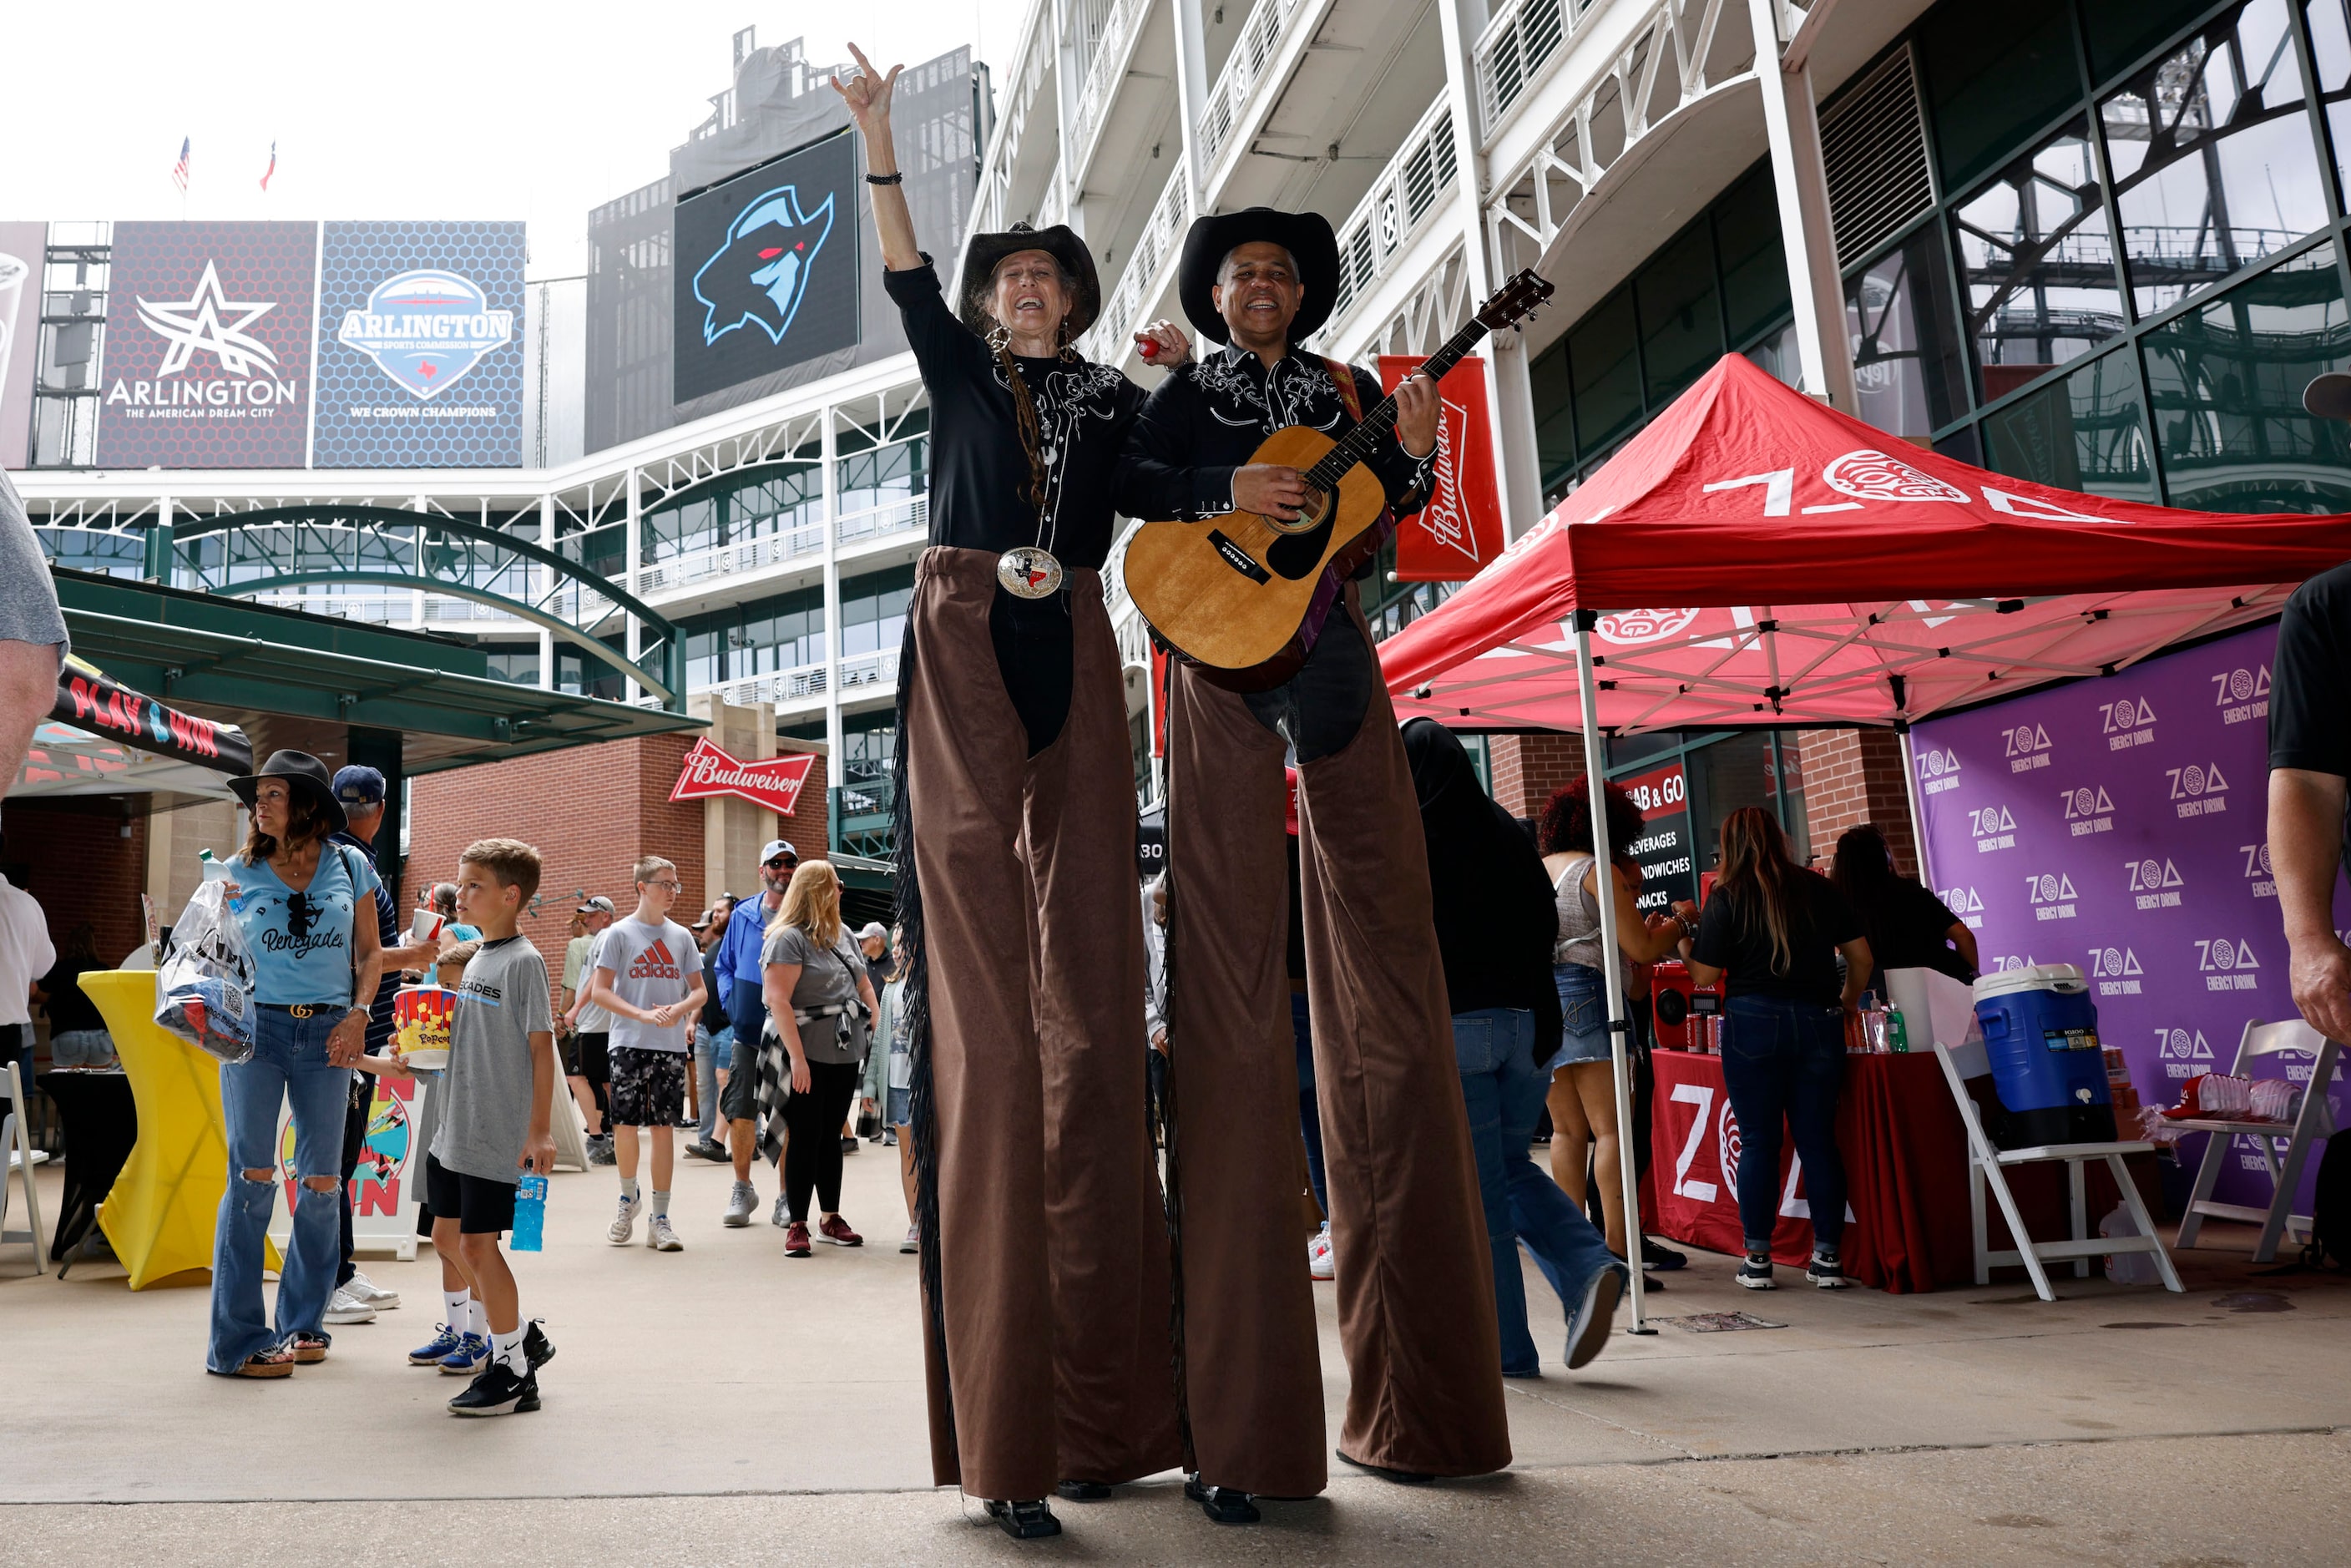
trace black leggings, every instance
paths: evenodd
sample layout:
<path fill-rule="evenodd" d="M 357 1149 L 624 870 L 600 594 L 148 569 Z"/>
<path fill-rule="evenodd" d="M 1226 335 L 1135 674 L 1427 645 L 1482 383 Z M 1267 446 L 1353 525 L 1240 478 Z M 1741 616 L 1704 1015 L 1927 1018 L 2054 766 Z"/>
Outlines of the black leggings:
<path fill-rule="evenodd" d="M 856 1063 L 810 1062 L 810 1090 L 790 1094 L 783 1112 L 788 1135 L 784 1162 L 785 1188 L 791 1219 L 807 1220 L 812 1188 L 821 1212 L 833 1213 L 839 1210 L 842 1167 L 841 1128 L 861 1076 Z"/>

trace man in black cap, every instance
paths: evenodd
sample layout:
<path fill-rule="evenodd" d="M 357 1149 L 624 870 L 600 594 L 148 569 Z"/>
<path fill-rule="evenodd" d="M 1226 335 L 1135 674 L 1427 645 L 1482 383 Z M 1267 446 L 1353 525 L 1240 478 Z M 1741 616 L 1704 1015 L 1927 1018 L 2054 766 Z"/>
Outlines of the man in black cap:
<path fill-rule="evenodd" d="M 1254 1519 L 1248 1495 L 1312 1495 L 1326 1485 L 1321 1383 L 1310 1281 L 1299 1257 L 1297 1071 L 1286 971 L 1285 762 L 1295 759 L 1307 977 L 1349 1398 L 1339 1457 L 1396 1478 L 1485 1473 L 1509 1463 L 1489 1265 L 1453 1048 L 1416 794 L 1354 583 L 1329 581 L 1304 632 L 1311 645 L 1295 676 L 1272 690 L 1237 695 L 1182 664 L 1174 671 L 1169 732 L 1168 1048 L 1175 1130 L 1167 1160 L 1180 1215 L 1184 1383 L 1198 1473 L 1192 1492 L 1218 1521 Z M 1129 448 L 1135 516 L 1199 521 L 1236 509 L 1291 520 L 1309 498 L 1298 470 L 1250 462 L 1266 437 L 1301 424 L 1340 438 L 1382 397 L 1374 374 L 1297 349 L 1331 314 L 1340 270 L 1334 235 L 1322 216 L 1254 208 L 1195 222 L 1179 264 L 1179 298 L 1193 326 L 1224 348 L 1173 371 L 1151 395 Z M 1395 431 L 1365 460 L 1397 513 L 1416 509 L 1427 494 L 1441 406 L 1432 382 L 1415 375 L 1395 394 Z"/>
<path fill-rule="evenodd" d="M 1144 1113 L 1140 911 L 1121 887 L 1131 873 L 1136 813 L 1123 680 L 1099 576 L 1113 538 L 1113 488 L 1142 393 L 1114 368 L 1085 362 L 1070 346 L 1101 308 L 1093 258 L 1066 225 L 972 235 L 953 304 L 916 240 L 888 122 L 893 78 L 867 69 L 837 83 L 863 136 L 886 293 L 898 307 L 930 401 L 933 471 L 928 547 L 918 560 L 899 672 L 899 905 L 913 956 L 906 986 L 935 1479 L 959 1483 L 1019 1539 L 1059 1532 L 1048 1497 L 1094 1498 L 1180 1459 L 1168 1339 L 1169 1261 Z"/>

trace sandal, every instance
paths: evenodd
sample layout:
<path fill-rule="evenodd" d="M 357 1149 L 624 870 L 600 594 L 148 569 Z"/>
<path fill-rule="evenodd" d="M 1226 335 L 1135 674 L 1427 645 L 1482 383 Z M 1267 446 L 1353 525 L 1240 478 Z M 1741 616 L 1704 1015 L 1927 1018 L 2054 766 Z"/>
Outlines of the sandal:
<path fill-rule="evenodd" d="M 295 1355 L 289 1344 L 278 1344 L 252 1354 L 229 1375 L 234 1376 L 262 1379 L 289 1377 L 294 1370 Z"/>

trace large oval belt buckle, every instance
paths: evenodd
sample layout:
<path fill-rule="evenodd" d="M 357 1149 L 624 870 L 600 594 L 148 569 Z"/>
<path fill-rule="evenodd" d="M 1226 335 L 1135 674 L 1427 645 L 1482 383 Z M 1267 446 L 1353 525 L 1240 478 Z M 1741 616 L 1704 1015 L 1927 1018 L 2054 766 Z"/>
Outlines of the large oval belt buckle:
<path fill-rule="evenodd" d="M 1019 547 L 1002 553 L 996 571 L 1000 583 L 1008 592 L 1029 600 L 1043 599 L 1058 591 L 1063 586 L 1064 573 L 1061 565 L 1051 553 L 1040 547 Z"/>

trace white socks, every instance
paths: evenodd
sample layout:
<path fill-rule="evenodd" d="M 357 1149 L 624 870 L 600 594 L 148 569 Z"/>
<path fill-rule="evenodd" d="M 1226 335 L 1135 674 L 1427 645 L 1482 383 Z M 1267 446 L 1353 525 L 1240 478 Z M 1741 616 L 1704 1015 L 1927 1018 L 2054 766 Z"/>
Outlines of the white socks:
<path fill-rule="evenodd" d="M 639 1183 L 635 1178 L 623 1177 L 619 1179 L 622 1197 L 632 1205 L 638 1201 L 640 1194 Z"/>
<path fill-rule="evenodd" d="M 478 1337 L 486 1338 L 489 1334 L 486 1305 L 479 1300 L 469 1297 L 467 1306 L 468 1318 L 465 1332 Z"/>
<path fill-rule="evenodd" d="M 462 1334 L 468 1332 L 469 1321 L 470 1291 L 462 1289 L 457 1291 L 444 1291 L 445 1322 L 452 1330 Z"/>
<path fill-rule="evenodd" d="M 653 1218 L 666 1218 L 671 1194 L 666 1191 L 656 1189 L 652 1194 L 651 1212 Z"/>
<path fill-rule="evenodd" d="M 503 1364 L 517 1377 L 528 1375 L 529 1370 L 523 1348 L 525 1330 L 519 1327 L 510 1333 L 491 1333 L 493 1354 L 496 1360 Z"/>

